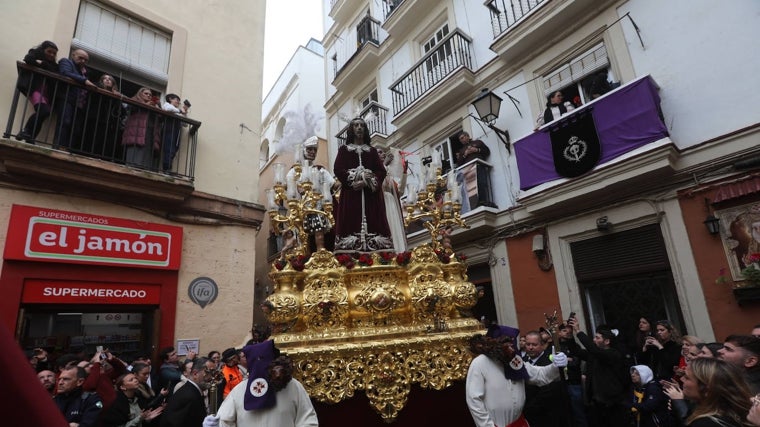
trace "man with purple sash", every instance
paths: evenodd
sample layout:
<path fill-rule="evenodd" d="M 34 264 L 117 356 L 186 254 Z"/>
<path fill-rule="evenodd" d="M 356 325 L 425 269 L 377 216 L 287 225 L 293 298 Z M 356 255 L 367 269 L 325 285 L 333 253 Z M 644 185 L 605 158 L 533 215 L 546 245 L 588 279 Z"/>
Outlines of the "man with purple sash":
<path fill-rule="evenodd" d="M 521 357 L 515 353 L 513 344 L 519 335 L 519 329 L 491 324 L 485 336 L 478 334 L 469 339 L 471 350 L 476 356 L 472 361 L 468 370 L 466 381 L 466 401 L 476 426 L 481 427 L 527 427 L 528 423 L 522 414 L 525 398 L 525 381 L 539 386 L 548 384 L 559 377 L 559 368 L 567 366 L 567 357 L 562 353 L 555 353 L 552 366 L 535 366 L 524 363 Z"/>
<path fill-rule="evenodd" d="M 203 422 L 203 427 L 307 427 L 318 426 L 317 416 L 306 390 L 300 382 L 292 378 L 292 364 L 289 357 L 280 354 L 271 339 L 258 343 L 249 344 L 242 349 L 248 362 L 249 376 L 248 381 L 238 384 L 230 393 L 219 408 L 216 415 L 209 415 Z"/>

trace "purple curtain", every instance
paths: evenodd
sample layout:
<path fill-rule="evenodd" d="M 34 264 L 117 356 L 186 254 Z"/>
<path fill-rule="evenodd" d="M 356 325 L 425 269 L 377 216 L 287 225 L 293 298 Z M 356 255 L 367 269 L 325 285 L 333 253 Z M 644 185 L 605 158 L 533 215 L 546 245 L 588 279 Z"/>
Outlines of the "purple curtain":
<path fill-rule="evenodd" d="M 625 153 L 668 136 L 667 130 L 660 116 L 659 105 L 660 101 L 656 85 L 649 75 L 617 89 L 591 103 L 587 104 L 572 112 L 573 115 L 593 105 L 592 113 L 601 145 L 601 156 L 598 164 L 605 163 Z M 520 176 L 520 189 L 526 190 L 540 184 L 561 178 L 555 169 L 552 153 L 550 130 L 569 116 L 565 116 L 561 120 L 513 143 Z"/>

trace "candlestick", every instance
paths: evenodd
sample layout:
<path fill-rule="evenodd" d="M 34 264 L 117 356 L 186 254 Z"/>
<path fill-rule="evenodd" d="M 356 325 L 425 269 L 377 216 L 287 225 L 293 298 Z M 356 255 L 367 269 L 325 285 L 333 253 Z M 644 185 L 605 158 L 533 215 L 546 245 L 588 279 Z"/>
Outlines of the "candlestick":
<path fill-rule="evenodd" d="M 301 182 L 310 182 L 312 178 L 311 177 L 311 167 L 309 166 L 304 166 L 303 165 L 301 174 L 300 179 Z"/>
<path fill-rule="evenodd" d="M 322 188 L 322 192 L 323 198 L 325 202 L 332 202 L 331 188 L 330 187 L 328 182 L 324 181 L 323 181 L 321 186 Z"/>
<path fill-rule="evenodd" d="M 277 205 L 275 201 L 275 193 L 273 189 L 266 189 L 265 192 L 267 201 L 267 205 L 269 210 L 275 210 L 277 209 Z"/>
<path fill-rule="evenodd" d="M 295 178 L 291 176 L 292 177 L 288 177 L 287 182 L 287 195 L 288 199 L 296 199 L 298 194 L 296 185 Z"/>
<path fill-rule="evenodd" d="M 281 185 L 285 184 L 285 165 L 282 163 L 275 163 L 273 164 L 274 176 L 274 183 L 277 185 Z"/>
<path fill-rule="evenodd" d="M 461 186 L 460 184 L 455 182 L 454 186 L 452 190 L 452 202 L 457 203 L 461 203 Z"/>

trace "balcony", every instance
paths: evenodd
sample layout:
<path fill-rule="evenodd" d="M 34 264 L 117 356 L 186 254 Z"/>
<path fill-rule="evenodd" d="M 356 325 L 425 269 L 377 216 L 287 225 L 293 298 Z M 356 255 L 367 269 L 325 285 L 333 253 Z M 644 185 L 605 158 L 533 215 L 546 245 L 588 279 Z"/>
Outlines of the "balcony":
<path fill-rule="evenodd" d="M 368 15 L 356 26 L 357 36 L 357 50 L 349 57 L 347 61 L 336 70 L 333 84 L 337 89 L 346 88 L 350 88 L 360 83 L 366 76 L 376 73 L 377 69 L 380 64 L 380 51 L 379 47 L 380 43 L 380 26 L 379 21 Z"/>
<path fill-rule="evenodd" d="M 108 198 L 127 203 L 134 202 L 142 205 L 156 203 L 180 203 L 192 193 L 199 122 L 96 89 L 87 88 L 59 75 L 18 63 L 21 86 L 15 90 L 8 120 L 0 147 L 3 179 L 23 185 L 44 185 L 48 188 L 69 193 L 96 194 L 99 199 Z M 30 95 L 44 83 L 52 108 L 40 107 L 51 115 L 37 114 L 22 93 Z M 126 136 L 136 144 L 126 146 Z"/>
<path fill-rule="evenodd" d="M 403 0 L 383 0 L 382 5 L 384 21 L 388 19 L 391 14 L 405 1 Z"/>
<path fill-rule="evenodd" d="M 437 47 L 429 52 L 414 65 L 412 69 L 391 85 L 390 89 L 393 93 L 393 101 L 394 115 L 399 115 L 409 106 L 420 98 L 449 75 L 462 68 L 472 69 L 470 48 L 472 40 L 458 29 L 448 35 L 439 43 Z"/>
<path fill-rule="evenodd" d="M 398 128 L 414 128 L 433 119 L 441 113 L 441 107 L 460 105 L 461 99 L 469 97 L 475 89 L 476 83 L 472 69 L 471 48 L 472 39 L 456 29 L 449 34 L 432 50 L 414 64 L 410 70 L 390 86 L 393 98 L 394 124 Z"/>
<path fill-rule="evenodd" d="M 518 61 L 524 56 L 544 48 L 546 43 L 556 37 L 557 29 L 574 27 L 595 17 L 600 11 L 613 4 L 613 0 L 572 0 L 560 1 L 538 0 L 492 0 L 485 3 L 490 13 L 494 39 L 490 49 L 509 62 Z"/>
<path fill-rule="evenodd" d="M 529 192 L 521 200 L 531 199 L 535 202 L 531 209 L 559 209 L 565 203 L 602 203 L 606 200 L 655 186 L 673 174 L 672 147 L 662 116 L 656 82 L 649 76 L 644 76 L 614 90 L 543 126 L 538 130 L 516 141 L 514 145 L 520 180 L 520 189 Z"/>
<path fill-rule="evenodd" d="M 373 101 L 371 102 L 360 112 L 359 117 L 363 117 L 367 123 L 368 130 L 373 144 L 378 142 L 376 139 L 384 138 L 388 136 L 387 125 L 387 117 L 388 109 L 385 107 Z M 336 136 L 339 141 L 339 146 L 344 145 L 346 140 L 350 124 L 349 122 Z"/>
<path fill-rule="evenodd" d="M 330 0 L 330 8 L 329 15 L 334 21 L 339 22 L 344 22 L 350 19 L 351 15 L 356 11 L 357 3 L 353 0 Z M 368 2 L 362 2 L 361 7 L 368 7 Z"/>
<path fill-rule="evenodd" d="M 389 35 L 401 40 L 406 39 L 406 35 L 418 27 L 420 22 L 430 15 L 431 11 L 442 8 L 442 3 L 437 0 L 384 0 L 383 4 L 384 20 L 382 25 Z M 394 4 L 392 9 L 389 5 Z"/>

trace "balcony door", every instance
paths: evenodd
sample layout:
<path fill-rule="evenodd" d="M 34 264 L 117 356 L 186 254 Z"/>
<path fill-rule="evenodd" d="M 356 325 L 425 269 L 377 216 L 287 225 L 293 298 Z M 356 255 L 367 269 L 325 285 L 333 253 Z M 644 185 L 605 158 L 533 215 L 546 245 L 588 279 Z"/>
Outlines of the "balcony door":
<path fill-rule="evenodd" d="M 423 45 L 423 55 L 429 55 L 425 61 L 425 69 L 429 79 L 432 83 L 438 81 L 446 75 L 448 71 L 452 66 L 453 60 L 453 48 L 451 38 L 445 38 L 449 33 L 449 29 L 448 24 L 444 24 L 441 28 L 434 33 Z"/>

